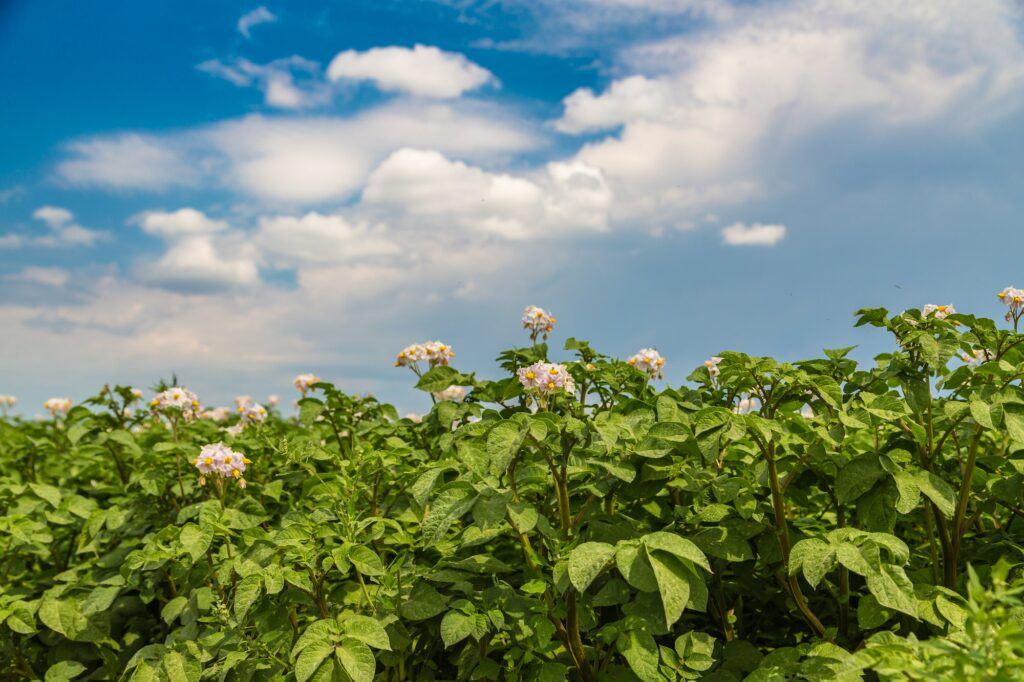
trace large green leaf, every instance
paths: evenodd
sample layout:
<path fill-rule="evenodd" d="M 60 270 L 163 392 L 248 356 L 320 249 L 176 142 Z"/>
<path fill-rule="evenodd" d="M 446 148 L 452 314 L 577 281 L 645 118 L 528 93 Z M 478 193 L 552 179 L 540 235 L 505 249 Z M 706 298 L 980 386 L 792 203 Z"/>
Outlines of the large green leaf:
<path fill-rule="evenodd" d="M 569 556 L 568 563 L 568 573 L 571 584 L 580 592 L 584 592 L 605 567 L 609 565 L 616 552 L 615 547 L 607 543 L 595 542 L 585 542 L 573 549 Z"/>

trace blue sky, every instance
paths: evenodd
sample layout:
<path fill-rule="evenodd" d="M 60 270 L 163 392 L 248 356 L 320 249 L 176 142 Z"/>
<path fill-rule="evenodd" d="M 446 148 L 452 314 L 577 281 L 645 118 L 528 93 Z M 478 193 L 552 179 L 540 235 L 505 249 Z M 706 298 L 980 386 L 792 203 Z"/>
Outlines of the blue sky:
<path fill-rule="evenodd" d="M 456 346 L 458 367 L 493 376 L 496 353 L 525 339 L 517 320 L 528 303 L 548 307 L 560 318 L 553 344 L 576 335 L 621 358 L 650 345 L 668 357 L 668 382 L 678 383 L 703 359 L 725 348 L 797 359 L 827 348 L 859 343 L 862 359 L 886 347 L 887 339 L 851 326 L 856 308 L 883 305 L 895 310 L 937 302 L 996 317 L 998 289 L 1020 283 L 1024 50 L 1020 7 L 1007 0 L 820 1 L 582 0 L 272 2 L 88 3 L 13 0 L 0 6 L 0 393 L 17 395 L 22 413 L 35 414 L 48 396 L 87 397 L 106 381 L 145 386 L 174 372 L 208 404 L 226 404 L 235 394 L 290 396 L 293 375 L 310 370 L 353 391 L 372 391 L 410 411 L 425 407 L 405 372 L 390 367 L 395 352 L 409 343 L 438 338 Z"/>

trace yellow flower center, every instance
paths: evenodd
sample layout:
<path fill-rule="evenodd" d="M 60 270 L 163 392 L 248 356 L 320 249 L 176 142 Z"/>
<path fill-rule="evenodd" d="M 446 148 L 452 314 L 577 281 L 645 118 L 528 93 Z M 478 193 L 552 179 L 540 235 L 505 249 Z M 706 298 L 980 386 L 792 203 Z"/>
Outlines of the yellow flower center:
<path fill-rule="evenodd" d="M 203 462 L 207 465 L 212 465 L 213 461 L 214 460 L 210 457 L 206 457 Z"/>
<path fill-rule="evenodd" d="M 550 390 L 554 390 L 555 386 L 556 385 L 552 382 L 549 382 L 547 385 L 547 389 Z"/>
<path fill-rule="evenodd" d="M 534 372 L 530 371 L 525 374 L 526 378 L 531 380 L 536 378 L 536 376 Z"/>

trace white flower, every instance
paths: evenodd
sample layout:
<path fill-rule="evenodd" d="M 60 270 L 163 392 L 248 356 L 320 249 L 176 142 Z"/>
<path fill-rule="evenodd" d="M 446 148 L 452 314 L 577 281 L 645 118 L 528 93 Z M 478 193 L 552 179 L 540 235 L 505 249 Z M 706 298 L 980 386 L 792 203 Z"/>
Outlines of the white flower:
<path fill-rule="evenodd" d="M 433 394 L 436 399 L 440 401 L 444 401 L 461 402 L 465 399 L 467 392 L 464 387 L 454 385 Z"/>
<path fill-rule="evenodd" d="M 183 387 L 172 387 L 156 395 L 151 402 L 154 411 L 169 412 L 178 412 L 188 422 L 200 414 L 200 404 L 197 395 Z"/>
<path fill-rule="evenodd" d="M 529 391 L 534 391 L 541 395 L 550 395 L 562 391 L 572 394 L 575 389 L 574 379 L 569 373 L 565 365 L 552 363 L 538 362 L 527 367 L 521 368 L 517 371 L 518 378 L 523 387 Z"/>
<path fill-rule="evenodd" d="M 304 373 L 296 376 L 293 382 L 296 388 L 304 396 L 309 391 L 313 384 L 316 384 L 322 380 L 314 374 L 310 373 Z"/>
<path fill-rule="evenodd" d="M 928 304 L 923 307 L 922 311 L 923 317 L 933 316 L 935 319 L 944 320 L 950 315 L 956 314 L 956 311 L 952 305 L 942 305 Z"/>
<path fill-rule="evenodd" d="M 199 416 L 202 419 L 218 422 L 226 421 L 231 416 L 232 412 L 228 407 L 214 407 L 201 412 Z"/>
<path fill-rule="evenodd" d="M 665 364 L 665 359 L 659 354 L 657 350 L 649 348 L 644 348 L 627 360 L 627 363 L 646 373 L 652 379 L 662 379 L 664 376 L 662 369 Z"/>
<path fill-rule="evenodd" d="M 1013 311 L 1024 309 L 1024 290 L 1013 287 L 1007 287 L 996 296 Z"/>
<path fill-rule="evenodd" d="M 234 402 L 237 410 L 241 412 L 246 405 L 253 403 L 252 397 L 248 395 L 241 395 L 235 397 Z"/>
<path fill-rule="evenodd" d="M 722 361 L 721 357 L 714 356 L 704 362 L 704 364 L 710 375 L 713 379 L 719 376 L 720 372 L 718 366 Z"/>
<path fill-rule="evenodd" d="M 737 405 L 733 410 L 735 413 L 741 415 L 755 412 L 759 410 L 761 406 L 760 401 L 756 398 L 747 396 L 740 399 Z"/>
<path fill-rule="evenodd" d="M 61 415 L 67 414 L 71 408 L 73 404 L 72 400 L 67 398 L 50 398 L 44 402 L 43 406 L 54 417 Z"/>
<path fill-rule="evenodd" d="M 276 407 L 280 402 L 280 396 L 276 394 L 270 394 L 267 399 L 267 404 L 272 407 Z"/>
<path fill-rule="evenodd" d="M 194 464 L 203 476 L 215 474 L 225 478 L 235 479 L 240 487 L 245 487 L 243 475 L 248 465 L 252 462 L 243 455 L 229 448 L 222 443 L 204 445 Z M 200 483 L 205 482 L 202 477 Z"/>
<path fill-rule="evenodd" d="M 134 388 L 130 388 L 130 392 L 132 396 L 132 402 L 136 402 L 142 399 L 143 393 L 140 389 Z"/>
<path fill-rule="evenodd" d="M 18 401 L 16 397 L 12 395 L 0 395 L 0 408 L 12 408 L 16 405 Z"/>
<path fill-rule="evenodd" d="M 395 367 L 409 367 L 418 373 L 418 362 L 426 360 L 431 367 L 442 365 L 448 365 L 450 360 L 455 354 L 451 346 L 439 341 L 428 341 L 423 343 L 409 345 L 396 355 Z"/>
<path fill-rule="evenodd" d="M 975 350 L 971 354 L 966 353 L 962 354 L 961 358 L 969 367 L 974 368 L 987 361 L 994 359 L 994 355 L 990 350 L 980 348 Z"/>
<path fill-rule="evenodd" d="M 535 341 L 538 336 L 542 334 L 545 336 L 552 331 L 557 320 L 554 316 L 542 308 L 532 305 L 525 308 L 522 315 L 522 322 L 524 329 L 530 331 L 531 340 Z"/>

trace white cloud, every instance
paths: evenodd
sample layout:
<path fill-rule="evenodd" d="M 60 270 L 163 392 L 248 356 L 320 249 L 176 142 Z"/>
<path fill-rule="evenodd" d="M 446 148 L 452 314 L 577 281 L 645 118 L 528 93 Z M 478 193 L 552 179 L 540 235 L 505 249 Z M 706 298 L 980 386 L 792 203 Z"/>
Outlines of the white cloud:
<path fill-rule="evenodd" d="M 259 24 L 271 23 L 277 21 L 277 17 L 264 6 L 260 6 L 242 15 L 237 22 L 237 29 L 247 39 L 251 38 L 250 29 Z"/>
<path fill-rule="evenodd" d="M 132 134 L 120 134 L 112 136 L 103 136 L 71 143 L 68 147 L 69 157 L 58 165 L 58 172 L 61 177 L 72 184 L 138 190 L 158 190 L 175 186 L 192 185 L 198 179 L 195 167 L 184 159 L 175 146 L 155 137 Z"/>
<path fill-rule="evenodd" d="M 313 211 L 300 217 L 286 216 L 267 216 L 259 218 L 259 227 L 254 236 L 254 242 L 267 256 L 270 260 L 280 265 L 303 266 L 309 264 L 338 263 L 382 256 L 392 256 L 400 253 L 400 247 L 388 234 L 383 224 L 352 223 L 341 215 L 325 215 Z"/>
<path fill-rule="evenodd" d="M 732 246 L 773 246 L 785 237 L 787 230 L 785 226 L 777 224 L 766 224 L 756 223 L 749 225 L 739 222 L 724 227 L 721 231 L 724 244 Z"/>
<path fill-rule="evenodd" d="M 147 234 L 155 235 L 167 238 L 216 233 L 229 227 L 226 221 L 211 219 L 202 212 L 192 208 L 186 207 L 171 212 L 161 211 L 146 211 L 132 218 Z"/>
<path fill-rule="evenodd" d="M 227 81 L 239 87 L 257 86 L 264 94 L 265 103 L 269 106 L 285 109 L 299 109 L 317 106 L 330 102 L 331 96 L 330 88 L 321 80 L 319 64 L 296 55 L 260 65 L 246 59 L 240 58 L 228 63 L 215 59 L 205 61 L 197 65 L 198 70 Z"/>
<path fill-rule="evenodd" d="M 43 223 L 49 230 L 48 234 L 28 240 L 19 239 L 12 245 L 27 244 L 46 247 L 91 246 L 97 242 L 109 238 L 109 233 L 86 228 L 75 222 L 73 213 L 64 208 L 51 206 L 41 206 L 33 212 L 33 218 Z"/>
<path fill-rule="evenodd" d="M 337 54 L 328 66 L 327 75 L 328 79 L 335 82 L 342 80 L 370 80 L 383 91 L 407 93 L 418 97 L 437 98 L 456 98 L 466 92 L 480 87 L 495 80 L 493 74 L 471 61 L 461 54 L 443 51 L 435 47 L 416 44 L 412 49 L 394 46 L 373 48 L 363 52 L 347 50 Z"/>
<path fill-rule="evenodd" d="M 14 249 L 18 248 L 22 245 L 24 240 L 18 234 L 8 234 L 0 235 L 0 249 Z"/>
<path fill-rule="evenodd" d="M 70 275 L 67 270 L 61 268 L 29 266 L 18 272 L 6 276 L 6 279 L 52 287 L 62 287 L 69 281 Z"/>
<path fill-rule="evenodd" d="M 141 281 L 166 289 L 190 293 L 209 293 L 259 284 L 259 274 L 257 266 L 251 257 L 220 244 L 215 244 L 210 235 L 192 235 L 176 240 L 158 261 L 141 265 L 137 274 Z"/>
<path fill-rule="evenodd" d="M 426 219 L 439 228 L 455 225 L 481 234 L 492 234 L 511 239 L 545 236 L 557 230 L 602 230 L 606 228 L 606 214 L 612 197 L 599 171 L 579 163 L 552 163 L 534 179 L 486 171 L 459 161 L 450 160 L 438 151 L 406 148 L 392 153 L 371 175 L 362 197 L 365 203 L 389 206 L 406 214 L 416 221 Z"/>
<path fill-rule="evenodd" d="M 935 121 L 961 130 L 1018 107 L 1024 76 L 1024 50 L 1016 30 L 1018 10 L 1000 1 L 943 2 L 941 12 L 931 1 L 892 3 L 881 0 L 797 0 L 712 15 L 704 28 L 666 39 L 642 43 L 624 51 L 616 70 L 627 72 L 598 94 L 584 88 L 565 98 L 565 111 L 555 126 L 566 133 L 611 131 L 609 136 L 584 145 L 577 158 L 603 171 L 616 195 L 613 217 L 619 221 L 654 222 L 669 216 L 741 201 L 785 185 L 790 153 L 811 137 L 841 127 L 856 130 L 855 135 L 883 136 Z M 834 155 L 819 155 L 814 161 L 821 164 L 842 162 Z"/>
<path fill-rule="evenodd" d="M 224 121 L 207 127 L 159 137 L 116 136 L 72 144 L 77 157 L 60 163 L 59 172 L 78 183 L 103 186 L 112 189 L 139 188 L 166 189 L 186 181 L 225 186 L 266 201 L 308 204 L 345 199 L 359 190 L 376 164 L 394 150 L 406 146 L 430 148 L 477 162 L 499 159 L 540 147 L 542 140 L 532 125 L 516 117 L 513 110 L 479 103 L 432 103 L 397 101 L 345 117 L 271 117 L 256 115 Z M 140 151 L 134 142 L 126 143 L 126 138 L 137 139 L 154 158 L 153 164 L 165 158 L 170 169 L 139 165 Z"/>

